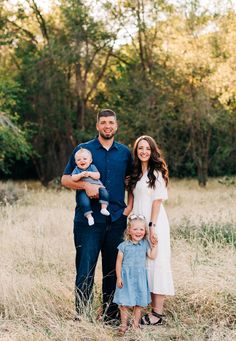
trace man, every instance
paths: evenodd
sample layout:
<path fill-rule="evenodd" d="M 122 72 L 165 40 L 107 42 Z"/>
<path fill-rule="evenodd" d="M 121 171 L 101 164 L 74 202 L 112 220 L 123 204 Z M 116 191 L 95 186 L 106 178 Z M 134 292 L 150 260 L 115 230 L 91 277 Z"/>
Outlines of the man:
<path fill-rule="evenodd" d="M 87 303 L 91 296 L 94 280 L 95 269 L 100 251 L 101 250 L 103 279 L 102 283 L 103 303 L 103 311 L 105 321 L 109 321 L 117 318 L 118 309 L 116 304 L 112 303 L 113 296 L 116 284 L 115 267 L 117 252 L 117 246 L 122 240 L 127 221 L 127 216 L 130 212 L 131 208 L 126 206 L 124 202 L 125 188 L 125 178 L 130 175 L 132 167 L 132 157 L 129 149 L 125 146 L 113 140 L 118 128 L 115 112 L 109 109 L 104 109 L 98 113 L 97 118 L 96 128 L 98 132 L 98 137 L 92 140 L 77 146 L 73 152 L 66 167 L 61 181 L 63 185 L 72 189 L 81 190 L 85 190 L 87 194 L 91 199 L 91 205 L 95 222 L 93 227 L 89 226 L 87 221 L 82 212 L 77 200 L 78 196 L 78 191 L 76 191 L 76 205 L 74 221 L 74 240 L 76 251 L 76 309 L 79 314 L 85 303 Z M 100 213 L 100 205 L 97 199 L 99 186 L 83 181 L 74 182 L 71 178 L 71 174 L 75 166 L 74 154 L 81 148 L 86 148 L 92 153 L 93 163 L 97 168 L 101 175 L 100 179 L 107 190 L 109 194 L 109 204 L 108 208 L 111 215 L 108 218 Z"/>

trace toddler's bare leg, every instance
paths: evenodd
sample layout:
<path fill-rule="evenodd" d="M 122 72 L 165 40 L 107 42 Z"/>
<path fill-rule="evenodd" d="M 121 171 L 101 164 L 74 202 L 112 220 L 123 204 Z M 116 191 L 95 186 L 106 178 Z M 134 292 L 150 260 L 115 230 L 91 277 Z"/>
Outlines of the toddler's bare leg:
<path fill-rule="evenodd" d="M 139 329 L 139 326 L 141 318 L 141 314 L 142 308 L 139 306 L 135 306 L 133 312 L 133 328 L 137 329 L 138 327 Z"/>
<path fill-rule="evenodd" d="M 128 317 L 129 313 L 128 312 L 128 308 L 125 306 L 120 306 L 119 308 L 120 310 L 120 314 L 121 322 L 119 330 L 120 331 L 118 332 L 123 334 L 127 331 L 128 327 Z"/>

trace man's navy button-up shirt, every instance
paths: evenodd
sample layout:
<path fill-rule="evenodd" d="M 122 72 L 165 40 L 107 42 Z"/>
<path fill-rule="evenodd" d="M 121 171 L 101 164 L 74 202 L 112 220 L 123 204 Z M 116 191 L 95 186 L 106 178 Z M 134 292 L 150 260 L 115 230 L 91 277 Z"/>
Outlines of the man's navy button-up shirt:
<path fill-rule="evenodd" d="M 125 177 L 131 174 L 132 168 L 132 157 L 128 147 L 117 142 L 113 143 L 109 150 L 105 149 L 99 142 L 98 138 L 78 145 L 74 150 L 64 171 L 64 175 L 71 175 L 76 165 L 74 155 L 81 148 L 86 148 L 92 153 L 93 163 L 97 168 L 100 173 L 100 179 L 107 190 L 109 194 L 109 204 L 108 209 L 111 215 L 112 222 L 121 217 L 126 206 L 124 201 L 125 191 Z M 100 213 L 101 205 L 97 199 L 91 199 L 91 206 L 95 222 L 101 223 L 105 222 L 105 217 Z M 77 190 L 76 193 L 76 203 L 75 216 L 74 220 L 77 222 L 87 222 L 87 221 L 82 212 L 78 201 Z"/>

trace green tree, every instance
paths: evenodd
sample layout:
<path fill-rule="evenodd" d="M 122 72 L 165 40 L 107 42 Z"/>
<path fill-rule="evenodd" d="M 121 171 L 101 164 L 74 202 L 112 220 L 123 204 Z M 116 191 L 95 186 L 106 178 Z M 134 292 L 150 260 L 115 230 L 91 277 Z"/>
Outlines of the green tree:
<path fill-rule="evenodd" d="M 211 13 L 202 9 L 198 1 L 184 2 L 184 8 L 169 4 L 164 0 L 106 1 L 102 19 L 98 19 L 94 14 L 93 1 L 63 0 L 56 3 L 50 13 L 44 13 L 34 0 L 28 0 L 22 5 L 18 4 L 14 7 L 2 6 L 0 12 L 1 75 L 0 82 L 1 100 L 8 98 L 2 105 L 1 109 L 18 127 L 24 127 L 24 138 L 29 139 L 29 126 L 34 128 L 30 136 L 34 151 L 32 158 L 40 179 L 45 184 L 54 177 L 60 175 L 73 146 L 91 137 L 94 132 L 94 121 L 97 108 L 110 107 L 118 112 L 120 122 L 119 139 L 131 146 L 136 138 L 142 134 L 151 134 L 164 150 L 172 176 L 197 176 L 200 184 L 205 186 L 208 175 L 235 174 L 236 103 L 235 84 L 235 45 L 236 41 L 235 12 L 230 10 L 220 13 Z M 9 158 L 15 159 L 14 152 Z M 18 114 L 16 122 L 14 113 Z"/>
<path fill-rule="evenodd" d="M 14 167 L 14 160 L 28 160 L 32 153 L 32 149 L 28 137 L 28 130 L 23 131 L 23 127 L 19 121 L 19 117 L 17 113 L 19 98 L 23 95 L 24 91 L 21 89 L 20 84 L 15 81 L 13 76 L 9 75 L 8 64 L 5 52 L 5 45 L 2 48 L 2 54 L 0 57 L 1 66 L 0 67 L 0 171 L 3 173 L 10 173 L 13 165 Z"/>
<path fill-rule="evenodd" d="M 21 99 L 20 105 L 21 119 L 25 122 L 30 121 L 34 123 L 35 132 L 32 144 L 39 157 L 33 158 L 40 179 L 45 184 L 54 177 L 61 173 L 66 162 L 69 153 L 79 140 L 86 138 L 88 133 L 85 129 L 85 116 L 90 113 L 90 102 L 107 67 L 113 46 L 114 34 L 109 34 L 102 23 L 93 19 L 85 3 L 80 1 L 62 1 L 60 6 L 56 7 L 57 18 L 52 15 L 44 15 L 34 0 L 28 0 L 29 13 L 26 13 L 26 9 L 19 6 L 5 17 L 5 33 L 14 41 L 12 69 L 15 65 L 18 69 L 16 79 L 25 91 L 25 95 Z"/>

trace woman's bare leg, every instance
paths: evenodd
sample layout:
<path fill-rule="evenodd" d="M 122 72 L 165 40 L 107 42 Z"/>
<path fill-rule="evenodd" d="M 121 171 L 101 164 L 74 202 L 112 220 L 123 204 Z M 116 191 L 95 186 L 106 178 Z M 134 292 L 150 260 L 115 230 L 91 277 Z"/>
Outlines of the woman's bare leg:
<path fill-rule="evenodd" d="M 153 310 L 159 314 L 162 314 L 163 312 L 163 308 L 165 299 L 165 295 L 155 294 L 151 293 L 152 303 L 151 302 L 152 308 Z"/>
<path fill-rule="evenodd" d="M 163 308 L 165 299 L 165 295 L 163 295 L 151 293 L 152 302 L 151 304 L 153 311 L 155 311 L 157 313 L 162 315 L 163 313 Z M 154 316 L 151 314 L 149 314 L 149 316 L 151 324 L 152 324 L 158 321 L 159 319 L 158 317 Z"/>

